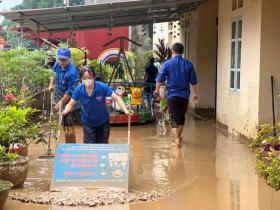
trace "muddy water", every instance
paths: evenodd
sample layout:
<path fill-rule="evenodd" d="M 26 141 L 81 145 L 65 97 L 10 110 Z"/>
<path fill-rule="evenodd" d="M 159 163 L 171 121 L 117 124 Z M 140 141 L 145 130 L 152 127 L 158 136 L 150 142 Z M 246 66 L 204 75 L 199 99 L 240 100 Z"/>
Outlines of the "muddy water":
<path fill-rule="evenodd" d="M 227 132 L 221 128 L 217 128 L 214 123 L 208 122 L 194 121 L 189 119 L 188 123 L 184 132 L 184 143 L 181 151 L 173 148 L 169 130 L 156 125 L 132 126 L 131 160 L 130 173 L 130 190 L 139 191 L 149 191 L 155 189 L 167 189 L 170 187 L 181 187 L 180 191 L 174 195 L 158 201 L 126 205 L 127 206 L 116 206 L 96 208 L 98 210 L 172 210 L 280 210 L 280 194 L 272 191 L 255 173 L 255 161 L 254 156 L 247 147 L 248 142 L 243 139 L 239 139 L 227 134 Z M 31 190 L 44 191 L 48 190 L 50 183 L 52 161 L 38 161 L 37 156 L 43 153 L 41 146 L 37 145 L 32 145 L 29 152 L 31 157 L 29 176 L 24 188 L 20 190 L 27 191 Z M 4 210 L 68 210 L 93 209 L 87 208 L 55 207 L 25 204 L 9 201 Z M 127 139 L 127 131 L 125 127 L 112 127 L 110 143 L 124 143 Z M 79 140 L 83 133 L 79 127 L 78 132 Z"/>

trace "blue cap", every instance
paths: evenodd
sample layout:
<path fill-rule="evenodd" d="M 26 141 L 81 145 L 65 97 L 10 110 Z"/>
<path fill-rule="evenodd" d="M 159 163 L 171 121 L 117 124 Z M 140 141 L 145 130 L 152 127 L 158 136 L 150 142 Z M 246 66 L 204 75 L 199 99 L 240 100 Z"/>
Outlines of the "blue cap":
<path fill-rule="evenodd" d="M 69 59 L 71 56 L 71 51 L 67 48 L 59 48 L 57 52 L 57 57 L 60 59 Z"/>

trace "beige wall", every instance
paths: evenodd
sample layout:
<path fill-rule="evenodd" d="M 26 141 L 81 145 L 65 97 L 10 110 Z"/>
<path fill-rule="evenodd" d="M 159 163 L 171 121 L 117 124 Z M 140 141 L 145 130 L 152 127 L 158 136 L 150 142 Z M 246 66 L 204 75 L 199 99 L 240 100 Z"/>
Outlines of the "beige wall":
<path fill-rule="evenodd" d="M 199 107 L 208 108 L 215 108 L 216 76 L 216 70 L 217 48 L 217 38 L 218 32 L 217 30 L 216 19 L 218 15 L 218 0 L 209 0 L 204 3 L 198 7 L 198 18 L 197 25 L 198 23 L 197 38 L 197 54 L 196 63 L 197 73 L 199 80 L 200 96 L 200 100 Z"/>
<path fill-rule="evenodd" d="M 229 131 L 235 134 L 239 133 L 248 137 L 252 137 L 255 134 L 259 120 L 258 116 L 259 104 L 259 85 L 260 63 L 261 20 L 261 0 L 257 0 L 253 1 L 249 0 L 244 0 L 244 8 L 232 12 L 231 5 L 231 0 L 219 0 L 219 28 L 218 57 L 218 81 L 217 94 L 217 120 L 224 124 L 228 125 Z M 241 71 L 241 85 L 240 92 L 232 92 L 229 90 L 230 86 L 230 66 L 231 44 L 231 20 L 236 16 L 243 16 L 243 21 Z"/>
<path fill-rule="evenodd" d="M 218 12 L 218 0 L 209 0 L 198 6 L 197 11 L 185 14 L 181 21 L 181 28 L 179 37 L 174 38 L 174 29 L 172 29 L 173 34 L 169 34 L 169 44 L 171 45 L 176 42 L 180 42 L 184 44 L 186 48 L 189 48 L 189 59 L 194 65 L 197 71 L 197 77 L 198 75 L 200 94 L 201 98 L 198 107 L 203 108 L 215 108 L 215 91 L 216 71 L 217 31 L 216 20 Z M 189 33 L 189 43 L 185 43 L 186 38 L 185 36 L 188 31 Z"/>
<path fill-rule="evenodd" d="M 186 31 L 190 32 L 189 53 L 189 59 L 195 66 L 197 70 L 199 80 L 201 99 L 200 107 L 214 107 L 215 101 L 215 82 L 216 42 L 216 23 L 215 19 L 217 12 L 219 17 L 218 38 L 218 62 L 217 91 L 217 120 L 228 126 L 229 132 L 236 134 L 241 134 L 249 137 L 253 137 L 257 130 L 257 126 L 262 123 L 272 121 L 272 113 L 270 77 L 273 74 L 275 78 L 275 87 L 276 109 L 277 120 L 280 120 L 280 97 L 277 97 L 280 93 L 280 29 L 279 25 L 280 19 L 280 0 L 244 0 L 244 6 L 240 9 L 232 11 L 232 0 L 219 0 L 218 11 L 217 10 L 216 0 L 209 0 L 198 7 L 197 11 L 186 14 L 181 21 L 182 23 L 180 41 L 184 44 Z M 241 73 L 240 92 L 235 92 L 230 91 L 231 29 L 232 18 L 241 16 L 243 21 L 242 44 Z M 176 40 L 169 36 L 169 44 L 173 44 Z"/>
<path fill-rule="evenodd" d="M 260 101 L 259 99 L 260 107 L 260 123 L 268 122 L 272 122 L 272 113 L 271 88 L 270 77 L 272 74 L 275 78 L 275 92 L 276 110 L 277 120 L 280 120 L 280 98 L 276 96 L 280 94 L 280 0 L 263 0 L 262 5 L 262 21 L 261 54 L 261 64 L 260 87 Z"/>

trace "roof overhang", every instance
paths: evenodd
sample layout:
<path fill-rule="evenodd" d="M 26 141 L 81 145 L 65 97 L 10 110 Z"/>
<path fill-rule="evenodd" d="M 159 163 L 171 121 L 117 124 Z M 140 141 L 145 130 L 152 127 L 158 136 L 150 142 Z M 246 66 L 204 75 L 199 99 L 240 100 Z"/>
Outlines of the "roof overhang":
<path fill-rule="evenodd" d="M 34 31 L 47 32 L 72 31 L 113 27 L 139 25 L 153 23 L 165 22 L 179 20 L 184 13 L 196 10 L 199 3 L 205 0 L 139 0 L 125 1 L 119 0 L 121 1 L 115 1 L 111 3 L 88 5 L 75 6 L 56 8 L 10 11 L 1 13 L 4 17 L 19 23 L 23 23 L 23 26 L 29 28 Z"/>

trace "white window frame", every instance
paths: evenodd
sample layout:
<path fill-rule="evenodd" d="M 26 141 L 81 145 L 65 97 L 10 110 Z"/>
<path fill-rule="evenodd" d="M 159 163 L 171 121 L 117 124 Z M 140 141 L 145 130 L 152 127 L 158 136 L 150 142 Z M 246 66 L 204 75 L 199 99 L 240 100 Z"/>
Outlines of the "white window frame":
<path fill-rule="evenodd" d="M 231 24 L 231 34 L 230 53 L 230 76 L 229 81 L 230 91 L 234 92 L 238 92 L 240 91 L 241 81 L 241 73 L 240 73 L 242 57 L 242 35 L 243 21 L 242 17 L 239 16 L 232 19 Z M 232 43 L 235 43 L 235 49 L 234 62 L 235 64 L 233 68 L 232 67 Z M 238 58 L 239 48 L 238 43 L 241 42 L 240 57 L 240 66 L 238 66 Z M 231 73 L 234 72 L 234 87 L 231 87 Z M 232 37 L 232 30 L 233 30 L 232 26 L 234 22 L 236 23 L 235 26 L 235 38 Z M 241 37 L 238 37 L 239 33 L 239 21 L 242 21 L 241 32 Z M 239 89 L 237 83 L 238 71 L 240 76 L 239 81 Z"/>
<path fill-rule="evenodd" d="M 242 5 L 243 6 L 239 6 L 239 1 L 241 0 L 232 0 L 232 9 L 233 11 L 241 8 L 244 6 L 244 0 L 243 0 Z M 236 7 L 234 10 L 233 6 L 233 2 L 235 2 Z"/>

